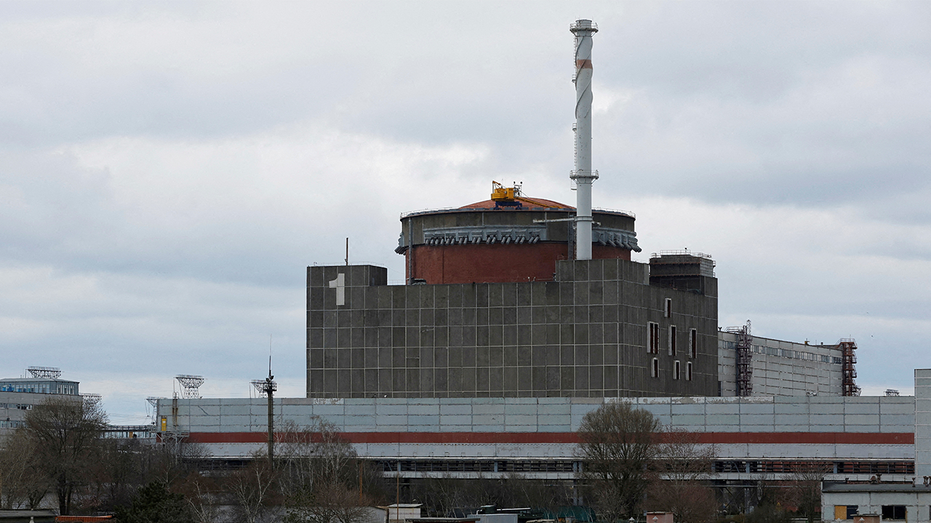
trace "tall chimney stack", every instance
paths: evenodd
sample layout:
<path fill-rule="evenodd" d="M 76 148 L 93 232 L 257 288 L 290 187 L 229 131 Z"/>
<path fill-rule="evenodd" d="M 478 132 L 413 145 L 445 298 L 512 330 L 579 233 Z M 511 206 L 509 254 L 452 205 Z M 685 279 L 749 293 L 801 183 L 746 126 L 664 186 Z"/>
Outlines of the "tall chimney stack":
<path fill-rule="evenodd" d="M 576 73 L 573 81 L 576 87 L 576 99 L 575 114 L 576 118 L 575 133 L 576 146 L 575 167 L 570 176 L 577 184 L 576 249 L 576 260 L 590 260 L 592 256 L 592 200 L 591 191 L 593 181 L 598 178 L 598 172 L 592 170 L 591 147 L 592 134 L 591 129 L 592 89 L 591 91 L 592 71 L 591 53 L 592 49 L 592 35 L 598 31 L 597 25 L 590 20 L 580 19 L 570 25 L 570 30 L 575 36 L 575 61 Z"/>

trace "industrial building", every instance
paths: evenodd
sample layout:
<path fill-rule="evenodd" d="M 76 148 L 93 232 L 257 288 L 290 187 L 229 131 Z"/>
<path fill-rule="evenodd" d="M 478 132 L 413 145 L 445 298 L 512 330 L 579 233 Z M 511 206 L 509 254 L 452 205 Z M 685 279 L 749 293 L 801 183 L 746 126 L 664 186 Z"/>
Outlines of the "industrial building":
<path fill-rule="evenodd" d="M 929 455 L 916 452 L 916 444 L 928 442 L 915 434 L 921 395 L 931 395 L 931 387 L 916 381 L 916 397 L 790 396 L 622 398 L 301 398 L 275 399 L 274 419 L 309 427 L 316 419 L 332 423 L 363 457 L 379 462 L 386 474 L 411 479 L 422 477 L 503 477 L 516 471 L 530 478 L 572 480 L 580 465 L 575 450 L 578 428 L 583 416 L 606 402 L 625 401 L 653 413 L 666 428 L 698 432 L 702 443 L 714 445 L 716 458 L 712 477 L 721 484 L 790 479 L 813 464 L 825 467 L 827 480 L 867 482 L 879 473 L 887 481 L 911 482 L 920 470 L 918 463 Z M 180 434 L 203 445 L 215 459 L 244 459 L 266 445 L 267 405 L 266 399 L 201 399 L 159 400 L 157 414 L 166 433 Z"/>
<path fill-rule="evenodd" d="M 306 427 L 321 419 L 335 426 L 364 458 L 378 462 L 386 474 L 407 480 L 426 477 L 492 477 L 520 473 L 531 478 L 572 481 L 581 464 L 575 453 L 581 418 L 606 402 L 629 402 L 654 414 L 665 427 L 698 432 L 701 442 L 715 447 L 713 478 L 720 486 L 791 477 L 812 464 L 827 467 L 829 478 L 866 481 L 876 475 L 909 482 L 919 468 L 915 397 L 858 397 L 854 340 L 842 340 L 836 345 L 813 345 L 752 337 L 749 326 L 721 329 L 718 325 L 718 287 L 711 256 L 695 252 L 658 252 L 646 263 L 631 261 L 631 253 L 641 251 L 633 213 L 591 209 L 591 188 L 599 173 L 591 168 L 591 38 L 598 26 L 581 19 L 570 28 L 576 37 L 576 164 L 570 176 L 578 189 L 575 207 L 523 194 L 522 186 L 493 183 L 490 199 L 457 208 L 403 214 L 397 252 L 405 257 L 405 285 L 388 285 L 387 269 L 370 264 L 307 267 L 306 398 L 244 399 L 178 398 L 157 400 L 157 425 L 162 436 L 179 436 L 202 444 L 215 459 L 242 460 L 265 447 L 271 402 L 273 419 Z M 931 386 L 916 379 L 916 397 Z"/>
<path fill-rule="evenodd" d="M 406 286 L 387 286 L 387 270 L 374 266 L 314 266 L 307 269 L 307 396 L 311 398 L 377 398 L 586 397 L 717 395 L 717 286 L 711 258 L 684 253 L 671 257 L 655 256 L 650 265 L 630 261 L 631 251 L 639 251 L 632 212 L 591 210 L 591 188 L 599 173 L 591 168 L 591 39 L 598 29 L 590 20 L 579 20 L 570 27 L 576 39 L 576 78 L 575 166 L 569 177 L 576 183 L 577 207 L 523 195 L 521 186 L 506 187 L 493 181 L 491 199 L 455 208 L 402 215 L 398 252 L 405 256 Z"/>
<path fill-rule="evenodd" d="M 569 176 L 576 186 L 576 207 L 548 199 L 524 195 L 522 184 L 508 187 L 493 181 L 490 199 L 454 208 L 402 214 L 397 253 L 405 256 L 405 285 L 389 287 L 386 268 L 369 265 L 312 266 L 307 268 L 306 396 L 312 398 L 377 398 L 747 396 L 755 394 L 857 394 L 852 339 L 838 353 L 830 347 L 800 347 L 788 342 L 753 342 L 748 325 L 737 331 L 719 331 L 717 316 L 717 284 L 712 257 L 696 252 L 662 252 L 652 255 L 648 264 L 631 261 L 631 252 L 641 252 L 633 212 L 592 210 L 592 184 L 600 175 L 592 169 L 591 126 L 592 37 L 599 29 L 589 20 L 579 20 L 570 26 L 576 45 L 575 165 Z"/>
<path fill-rule="evenodd" d="M 387 270 L 373 266 L 322 266 L 308 267 L 307 396 L 323 398 L 407 397 L 583 397 L 717 395 L 717 284 L 714 276 L 694 275 L 705 294 L 679 290 L 652 282 L 647 264 L 613 258 L 582 261 L 555 260 L 556 273 L 553 281 L 489 282 L 387 286 Z M 699 264 L 705 258 L 688 257 Z"/>
<path fill-rule="evenodd" d="M 51 397 L 80 398 L 79 382 L 61 379 L 61 372 L 59 368 L 45 367 L 28 367 L 27 372 L 32 376 L 26 377 L 0 379 L 0 437 L 23 425 L 27 413 L 35 406 L 45 402 Z"/>
<path fill-rule="evenodd" d="M 826 481 L 822 488 L 822 519 L 831 519 L 863 521 L 897 520 L 913 523 L 931 521 L 931 369 L 915 369 L 915 421 L 914 426 L 915 456 L 914 472 L 902 482 L 895 482 L 896 478 L 887 477 L 879 471 L 865 483 L 850 482 L 848 478 L 834 482 Z"/>
<path fill-rule="evenodd" d="M 92 393 L 80 393 L 79 382 L 61 379 L 62 372 L 59 368 L 31 366 L 26 369 L 31 377 L 9 378 L 0 379 L 0 438 L 10 434 L 17 429 L 24 426 L 27 415 L 35 407 L 55 398 L 78 402 L 100 402 L 100 395 Z M 157 436 L 150 425 L 135 425 L 129 426 L 108 424 L 103 431 L 103 437 L 120 439 L 153 438 Z"/>
<path fill-rule="evenodd" d="M 842 339 L 835 345 L 801 343 L 751 336 L 748 323 L 744 326 L 725 329 L 718 332 L 718 375 L 720 396 L 783 395 L 817 395 L 858 396 L 860 391 L 856 383 L 856 344 L 854 339 Z"/>

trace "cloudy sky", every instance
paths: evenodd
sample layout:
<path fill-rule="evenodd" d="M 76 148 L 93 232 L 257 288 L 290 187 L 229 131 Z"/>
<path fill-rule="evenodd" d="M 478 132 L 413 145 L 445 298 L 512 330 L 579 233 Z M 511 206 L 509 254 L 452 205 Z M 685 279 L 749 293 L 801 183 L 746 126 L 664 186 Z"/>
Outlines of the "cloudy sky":
<path fill-rule="evenodd" d="M 171 396 L 175 374 L 203 374 L 205 396 L 249 396 L 249 380 L 264 377 L 270 346 L 281 393 L 303 396 L 305 267 L 342 262 L 348 236 L 351 262 L 387 265 L 391 282 L 403 282 L 403 259 L 395 253 L 401 212 L 462 205 L 489 198 L 491 180 L 524 182 L 524 194 L 574 203 L 567 172 L 572 168 L 573 40 L 567 26 L 577 18 L 592 18 L 601 28 L 594 41 L 594 165 L 602 173 L 594 188 L 595 207 L 635 211 L 643 261 L 653 252 L 686 248 L 713 255 L 720 284 L 719 322 L 724 327 L 752 321 L 754 335 L 829 344 L 850 336 L 859 344 L 858 382 L 869 395 L 892 387 L 911 394 L 913 368 L 931 366 L 931 8 L 928 2 L 609 2 L 0 2 L 0 374 L 14 378 L 33 365 L 59 367 L 86 392 L 100 393 L 114 423 L 144 423 L 148 396 Z"/>

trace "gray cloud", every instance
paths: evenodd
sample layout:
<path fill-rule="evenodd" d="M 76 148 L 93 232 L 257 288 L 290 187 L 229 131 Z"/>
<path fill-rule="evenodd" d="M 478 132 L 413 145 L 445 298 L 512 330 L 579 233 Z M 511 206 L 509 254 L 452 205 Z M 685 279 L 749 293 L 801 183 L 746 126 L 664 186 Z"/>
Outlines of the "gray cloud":
<path fill-rule="evenodd" d="M 400 212 L 463 205 L 488 198 L 490 181 L 523 181 L 526 193 L 574 204 L 567 174 L 572 165 L 572 41 L 567 24 L 588 15 L 602 27 L 595 40 L 595 163 L 603 175 L 596 185 L 595 206 L 636 211 L 643 253 L 688 247 L 714 254 L 721 280 L 721 326 L 752 320 L 758 335 L 829 342 L 852 335 L 861 343 L 861 381 L 907 389 L 912 377 L 896 361 L 928 366 L 917 341 L 926 337 L 931 246 L 929 210 L 931 38 L 925 29 L 931 10 L 922 2 L 587 3 L 583 9 L 561 3 L 362 3 L 82 4 L 0 3 L 0 230 L 0 342 L 10 375 L 29 365 L 57 365 L 104 397 L 108 409 L 130 421 L 144 413 L 145 395 L 168 395 L 174 373 L 204 373 L 215 394 L 247 394 L 248 380 L 262 376 L 271 335 L 283 391 L 303 390 L 304 272 L 306 265 L 343 263 L 345 238 L 350 237 L 350 260 L 388 266 L 391 281 L 403 280 L 402 259 L 394 253 Z"/>

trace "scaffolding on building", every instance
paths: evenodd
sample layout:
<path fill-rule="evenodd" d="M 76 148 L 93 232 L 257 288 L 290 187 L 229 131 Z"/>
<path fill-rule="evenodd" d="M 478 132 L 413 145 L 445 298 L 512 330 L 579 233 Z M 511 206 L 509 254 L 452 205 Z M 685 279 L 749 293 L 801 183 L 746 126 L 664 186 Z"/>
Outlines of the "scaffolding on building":
<path fill-rule="evenodd" d="M 859 396 L 861 391 L 860 387 L 856 385 L 855 379 L 857 376 L 855 365 L 857 361 L 855 353 L 857 346 L 855 340 L 851 338 L 842 338 L 837 345 L 842 350 L 843 396 Z"/>
<path fill-rule="evenodd" d="M 752 346 L 751 323 L 749 319 L 746 324 L 740 327 L 729 327 L 726 331 L 737 334 L 736 357 L 736 384 L 737 388 L 736 393 L 737 396 L 748 396 L 752 395 Z"/>

